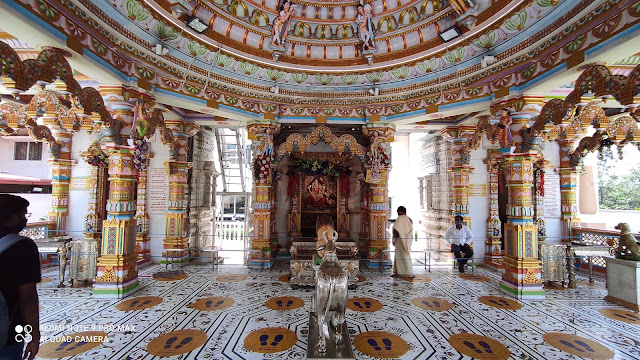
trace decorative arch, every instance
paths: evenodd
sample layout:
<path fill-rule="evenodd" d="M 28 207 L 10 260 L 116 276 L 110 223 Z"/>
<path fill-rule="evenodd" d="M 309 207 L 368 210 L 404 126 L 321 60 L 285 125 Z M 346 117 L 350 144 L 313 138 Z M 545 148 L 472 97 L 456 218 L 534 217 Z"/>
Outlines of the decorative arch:
<path fill-rule="evenodd" d="M 315 127 L 310 134 L 306 136 L 296 133 L 289 135 L 284 143 L 279 146 L 277 151 L 278 155 L 282 157 L 286 153 L 290 153 L 297 147 L 299 151 L 303 153 L 309 148 L 311 144 L 317 144 L 321 138 L 328 145 L 333 148 L 339 153 L 344 152 L 346 148 L 363 160 L 365 155 L 365 151 L 363 146 L 357 143 L 357 140 L 351 134 L 345 134 L 339 137 L 335 136 L 327 126 L 321 125 L 322 126 Z"/>

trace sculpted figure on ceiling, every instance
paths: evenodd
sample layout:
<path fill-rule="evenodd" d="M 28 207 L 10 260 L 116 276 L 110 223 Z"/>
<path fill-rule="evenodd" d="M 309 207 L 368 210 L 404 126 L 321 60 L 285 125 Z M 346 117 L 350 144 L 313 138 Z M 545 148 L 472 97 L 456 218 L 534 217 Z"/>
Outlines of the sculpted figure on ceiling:
<path fill-rule="evenodd" d="M 375 50 L 374 35 L 374 26 L 372 20 L 372 12 L 370 3 L 365 5 L 366 6 L 360 5 L 357 6 L 357 16 L 356 20 L 358 25 L 358 35 L 362 43 L 362 50 L 364 51 Z"/>
<path fill-rule="evenodd" d="M 292 17 L 294 12 L 296 8 L 296 5 L 292 5 L 288 0 L 281 7 L 279 16 L 274 19 L 272 30 L 272 37 L 271 46 L 283 47 L 285 39 L 289 31 Z"/>

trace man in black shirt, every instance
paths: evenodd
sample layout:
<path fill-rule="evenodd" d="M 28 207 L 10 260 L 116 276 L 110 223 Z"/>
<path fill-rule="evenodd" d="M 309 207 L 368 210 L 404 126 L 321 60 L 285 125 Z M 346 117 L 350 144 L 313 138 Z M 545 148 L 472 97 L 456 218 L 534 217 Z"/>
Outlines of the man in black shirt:
<path fill-rule="evenodd" d="M 30 360 L 34 359 L 39 348 L 40 335 L 39 328 L 39 310 L 36 284 L 41 281 L 40 260 L 37 247 L 31 239 L 24 237 L 0 253 L 0 290 L 7 304 L 10 320 L 7 342 L 5 346 L 0 348 L 0 360 L 6 360 L 22 359 L 24 350 L 24 356 Z M 17 196 L 6 194 L 0 194 L 0 242 L 9 241 L 10 235 L 19 233 L 26 225 L 27 221 L 26 216 L 29 203 L 26 199 Z M 29 324 L 32 340 L 24 348 L 24 342 L 19 342 L 20 338 L 16 339 L 16 328 L 19 324 L 23 329 Z M 26 331 L 21 334 L 26 336 Z"/>

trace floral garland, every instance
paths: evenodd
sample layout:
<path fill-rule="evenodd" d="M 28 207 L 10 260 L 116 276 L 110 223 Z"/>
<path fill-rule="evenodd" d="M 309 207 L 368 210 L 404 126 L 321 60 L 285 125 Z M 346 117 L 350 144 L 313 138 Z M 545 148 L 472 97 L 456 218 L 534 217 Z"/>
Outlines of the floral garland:
<path fill-rule="evenodd" d="M 534 175 L 537 179 L 536 190 L 538 196 L 544 197 L 545 192 L 544 188 L 545 180 L 545 172 L 544 170 L 545 160 L 541 158 L 535 163 L 534 164 Z"/>
<path fill-rule="evenodd" d="M 271 175 L 272 173 L 271 168 L 271 164 L 275 157 L 271 154 L 261 154 L 256 157 L 254 164 L 254 180 L 259 180 L 261 184 L 266 182 L 266 181 L 271 179 Z"/>
<path fill-rule="evenodd" d="M 144 139 L 138 139 L 134 141 L 135 146 L 133 159 L 134 165 L 138 171 L 143 171 L 147 169 L 148 165 L 148 160 L 147 162 L 149 148 L 148 141 Z"/>
<path fill-rule="evenodd" d="M 107 167 L 109 163 L 108 158 L 108 156 L 102 151 L 94 155 L 90 156 L 85 160 L 91 165 L 97 167 Z"/>
<path fill-rule="evenodd" d="M 383 168 L 387 168 L 390 166 L 390 162 L 389 157 L 386 152 L 384 148 L 378 144 L 376 151 L 377 154 L 373 154 L 373 151 L 369 150 L 366 154 L 369 164 L 373 164 L 376 158 L 377 159 L 380 167 Z"/>

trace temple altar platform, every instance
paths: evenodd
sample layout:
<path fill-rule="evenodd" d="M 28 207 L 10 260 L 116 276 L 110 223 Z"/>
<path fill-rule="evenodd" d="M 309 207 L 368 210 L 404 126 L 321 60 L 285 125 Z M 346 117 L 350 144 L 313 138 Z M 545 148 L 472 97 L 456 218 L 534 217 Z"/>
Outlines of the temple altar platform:
<path fill-rule="evenodd" d="M 640 315 L 605 300 L 604 275 L 596 274 L 595 284 L 589 285 L 587 272 L 578 272 L 576 289 L 546 290 L 546 300 L 524 301 L 505 296 L 499 289 L 500 273 L 480 266 L 474 274 L 460 274 L 449 266 L 432 268 L 430 273 L 422 266 L 413 266 L 416 277 L 411 281 L 392 278 L 390 272 L 362 267 L 357 289 L 349 291 L 347 323 L 355 359 L 389 358 L 414 359 L 581 359 L 591 358 L 640 359 L 640 350 L 634 339 L 640 338 Z M 41 310 L 41 329 L 43 340 L 52 342 L 41 344 L 42 358 L 105 359 L 151 359 L 158 355 L 173 359 L 301 359 L 305 357 L 309 334 L 308 313 L 313 290 L 304 289 L 292 290 L 288 283 L 289 268 L 285 262 L 279 262 L 273 269 L 251 270 L 243 266 L 222 265 L 214 271 L 209 264 L 187 265 L 173 271 L 166 271 L 163 265 L 151 265 L 140 269 L 140 289 L 129 297 L 119 300 L 97 299 L 91 297 L 91 288 L 56 288 L 58 269 L 45 269 L 43 282 L 38 286 Z"/>

